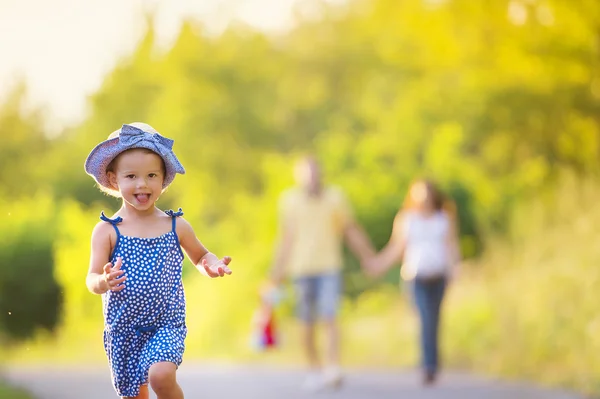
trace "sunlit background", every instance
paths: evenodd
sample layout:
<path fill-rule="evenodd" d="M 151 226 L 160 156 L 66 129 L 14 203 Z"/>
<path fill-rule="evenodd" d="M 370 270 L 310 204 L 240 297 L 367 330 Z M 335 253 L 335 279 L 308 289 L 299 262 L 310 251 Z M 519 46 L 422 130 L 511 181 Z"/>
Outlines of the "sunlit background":
<path fill-rule="evenodd" d="M 296 155 L 313 151 L 323 162 L 326 180 L 345 189 L 359 220 L 379 249 L 385 244 L 409 183 L 417 176 L 431 176 L 458 203 L 462 251 L 466 257 L 460 277 L 450 290 L 443 319 L 444 362 L 446 366 L 600 394 L 600 313 L 595 296 L 600 279 L 600 206 L 597 199 L 600 194 L 600 3 L 596 0 L 201 0 L 140 1 L 0 0 L 0 356 L 9 364 L 103 364 L 101 301 L 85 288 L 91 230 L 101 211 L 116 212 L 120 203 L 101 194 L 82 167 L 89 150 L 125 122 L 144 121 L 175 141 L 175 149 L 188 173 L 178 177 L 157 204 L 164 209 L 182 207 L 203 243 L 215 253 L 234 257 L 232 278 L 210 281 L 185 264 L 189 330 L 186 359 L 301 364 L 290 295 L 276 311 L 284 343 L 271 353 L 255 353 L 250 344 L 251 318 L 258 304 L 258 291 L 271 266 L 277 223 L 277 203 L 280 192 L 293 184 L 292 167 Z M 356 260 L 348 254 L 344 272 L 345 296 L 342 310 L 345 365 L 367 367 L 409 366 L 417 363 L 416 324 L 396 268 L 379 280 L 365 279 Z"/>

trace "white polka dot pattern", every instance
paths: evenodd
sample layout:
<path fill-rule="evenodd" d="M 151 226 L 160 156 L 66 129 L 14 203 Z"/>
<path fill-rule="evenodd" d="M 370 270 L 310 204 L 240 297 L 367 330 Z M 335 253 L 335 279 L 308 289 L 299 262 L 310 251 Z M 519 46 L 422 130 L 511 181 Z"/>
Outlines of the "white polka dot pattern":
<path fill-rule="evenodd" d="M 115 263 L 117 256 L 122 258 L 122 268 L 127 278 L 124 289 L 116 292 L 110 291 L 103 295 L 103 305 L 105 321 L 104 344 L 112 374 L 113 384 L 118 396 L 133 397 L 138 396 L 140 385 L 148 382 L 148 372 L 151 365 L 157 362 L 171 362 L 179 366 L 182 361 L 187 330 L 185 322 L 185 300 L 182 279 L 182 267 L 183 255 L 175 230 L 155 238 L 143 238 L 120 235 L 117 225 L 123 219 L 101 218 L 114 225 L 118 238 L 111 259 Z M 171 212 L 173 218 L 182 214 Z"/>

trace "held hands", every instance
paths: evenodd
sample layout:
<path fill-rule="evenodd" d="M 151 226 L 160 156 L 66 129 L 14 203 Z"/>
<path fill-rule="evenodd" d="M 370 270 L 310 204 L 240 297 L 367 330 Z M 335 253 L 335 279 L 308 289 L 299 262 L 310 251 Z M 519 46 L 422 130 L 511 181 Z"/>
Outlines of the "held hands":
<path fill-rule="evenodd" d="M 219 260 L 211 265 L 209 263 L 206 259 L 202 259 L 201 265 L 208 276 L 212 278 L 218 277 L 222 277 L 226 274 L 228 275 L 233 274 L 231 270 L 228 266 L 231 261 L 231 257 L 226 256 L 222 258 L 224 259 Z"/>
<path fill-rule="evenodd" d="M 361 265 L 366 275 L 373 278 L 379 277 L 387 270 L 382 263 L 378 260 L 376 256 L 372 257 L 363 259 Z"/>
<path fill-rule="evenodd" d="M 111 262 L 104 265 L 103 270 L 102 279 L 106 286 L 106 291 L 120 291 L 124 289 L 125 285 L 123 284 L 126 279 L 126 277 L 123 270 L 121 270 L 122 262 L 122 258 L 118 257 L 114 267 L 113 267 Z"/>

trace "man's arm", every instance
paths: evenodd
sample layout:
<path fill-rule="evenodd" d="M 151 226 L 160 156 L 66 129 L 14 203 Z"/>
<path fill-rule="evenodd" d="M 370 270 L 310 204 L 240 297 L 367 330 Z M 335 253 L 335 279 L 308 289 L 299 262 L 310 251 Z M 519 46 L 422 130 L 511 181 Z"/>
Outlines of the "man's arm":
<path fill-rule="evenodd" d="M 346 241 L 349 248 L 352 252 L 359 260 L 362 263 L 375 256 L 376 251 L 370 239 L 362 227 L 356 221 L 349 221 L 344 232 Z"/>
<path fill-rule="evenodd" d="M 351 251 L 359 260 L 362 264 L 370 258 L 374 256 L 376 252 L 374 247 L 370 239 L 360 224 L 356 220 L 350 203 L 341 190 L 339 192 L 337 208 L 338 216 L 342 223 L 344 236 L 347 246 Z"/>
<path fill-rule="evenodd" d="M 293 230 L 289 222 L 283 224 L 280 235 L 275 251 L 274 261 L 271 273 L 271 277 L 273 282 L 278 285 L 282 283 L 285 279 L 286 267 L 290 256 L 293 240 Z"/>

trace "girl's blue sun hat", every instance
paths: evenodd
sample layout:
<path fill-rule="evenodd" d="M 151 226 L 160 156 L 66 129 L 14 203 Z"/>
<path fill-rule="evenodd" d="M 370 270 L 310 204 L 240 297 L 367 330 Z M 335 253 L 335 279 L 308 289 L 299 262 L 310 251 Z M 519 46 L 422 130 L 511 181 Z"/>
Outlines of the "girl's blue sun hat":
<path fill-rule="evenodd" d="M 86 173 L 93 177 L 98 184 L 110 190 L 114 190 L 110 183 L 107 172 L 107 168 L 111 162 L 121 153 L 127 150 L 137 148 L 143 148 L 153 151 L 163 159 L 165 166 L 166 172 L 163 184 L 163 189 L 171 184 L 177 173 L 185 174 L 185 170 L 180 162 L 177 158 L 172 149 L 174 141 L 162 136 L 149 125 L 142 123 L 133 123 L 131 124 L 125 124 L 118 130 L 111 134 L 107 140 L 97 145 L 88 156 L 85 162 L 85 169 Z"/>

